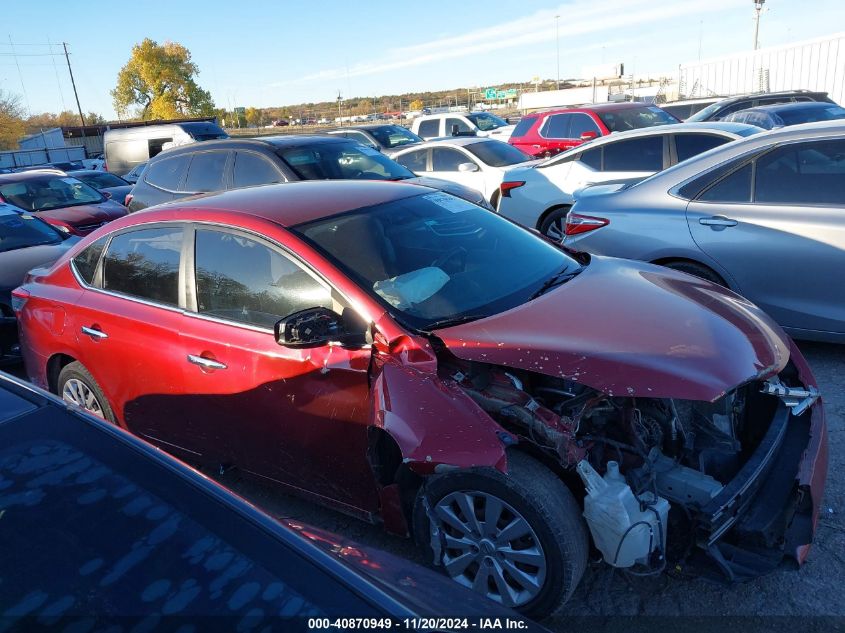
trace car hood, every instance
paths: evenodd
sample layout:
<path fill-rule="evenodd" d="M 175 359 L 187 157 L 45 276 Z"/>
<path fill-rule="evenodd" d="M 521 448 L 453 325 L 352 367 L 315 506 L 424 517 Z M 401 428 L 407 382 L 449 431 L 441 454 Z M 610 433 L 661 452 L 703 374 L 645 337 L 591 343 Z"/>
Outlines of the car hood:
<path fill-rule="evenodd" d="M 27 272 L 35 268 L 52 264 L 68 250 L 71 246 L 77 242 L 78 238 L 70 237 L 58 244 L 28 247 L 0 253 L 0 292 L 13 289 L 21 285 Z"/>
<path fill-rule="evenodd" d="M 401 182 L 416 184 L 441 190 L 471 202 L 477 204 L 484 200 L 484 196 L 479 191 L 457 183 L 441 179 L 422 176 L 402 180 Z"/>
<path fill-rule="evenodd" d="M 122 204 L 126 196 L 132 189 L 133 185 L 130 184 L 124 185 L 99 189 L 100 193 L 107 193 L 111 194 L 111 200 L 118 203 Z"/>
<path fill-rule="evenodd" d="M 758 307 L 721 286 L 681 273 L 653 265 L 596 256 L 581 274 L 534 300 L 497 315 L 435 332 L 454 355 L 465 360 L 496 364 L 571 379 L 611 395 L 668 398 L 711 401 L 749 380 L 768 377 L 782 370 L 789 358 L 788 340 L 782 330 Z"/>
<path fill-rule="evenodd" d="M 35 215 L 46 221 L 59 221 L 75 227 L 85 227 L 102 224 L 126 215 L 127 211 L 124 206 L 115 201 L 107 200 L 97 204 L 75 206 L 55 209 L 39 212 Z"/>
<path fill-rule="evenodd" d="M 486 131 L 479 130 L 476 134 L 480 137 L 487 137 L 507 141 L 510 137 L 515 129 L 515 125 L 509 125 Z"/>

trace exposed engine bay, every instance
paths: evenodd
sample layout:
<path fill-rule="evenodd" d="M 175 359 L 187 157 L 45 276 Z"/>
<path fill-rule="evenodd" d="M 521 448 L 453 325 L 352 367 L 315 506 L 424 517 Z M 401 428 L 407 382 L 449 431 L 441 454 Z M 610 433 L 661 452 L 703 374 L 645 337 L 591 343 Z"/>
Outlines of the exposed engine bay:
<path fill-rule="evenodd" d="M 753 381 L 731 391 L 714 402 L 608 395 L 572 380 L 459 359 L 441 349 L 440 377 L 455 381 L 485 412 L 518 438 L 520 445 L 556 470 L 574 492 L 583 491 L 584 516 L 595 546 L 607 564 L 641 575 L 659 574 L 666 566 L 740 581 L 774 569 L 797 543 L 808 542 L 812 534 L 802 527 L 807 509 L 804 495 L 795 482 L 797 463 L 807 442 L 808 410 L 819 393 L 802 389 L 791 366 L 769 381 Z"/>

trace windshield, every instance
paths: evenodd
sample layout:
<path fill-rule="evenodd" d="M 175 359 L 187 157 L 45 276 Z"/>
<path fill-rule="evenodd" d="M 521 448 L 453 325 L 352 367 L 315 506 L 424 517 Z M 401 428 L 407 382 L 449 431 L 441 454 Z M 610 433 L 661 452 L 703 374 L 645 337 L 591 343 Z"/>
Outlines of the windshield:
<path fill-rule="evenodd" d="M 845 108 L 833 104 L 829 105 L 797 108 L 784 108 L 775 114 L 783 121 L 783 125 L 787 126 L 805 123 L 841 119 L 845 118 Z"/>
<path fill-rule="evenodd" d="M 724 107 L 723 101 L 718 101 L 708 106 L 686 119 L 687 122 L 707 121 L 714 113 Z"/>
<path fill-rule="evenodd" d="M 484 209 L 448 194 L 435 192 L 361 209 L 298 226 L 293 229 L 334 260 L 358 284 L 383 304 L 402 323 L 419 330 L 427 330 L 444 320 L 483 318 L 525 303 L 555 275 L 580 269 L 580 264 L 561 250 L 538 236 Z"/>
<path fill-rule="evenodd" d="M 466 115 L 468 119 L 472 121 L 480 131 L 488 131 L 509 125 L 506 121 L 497 116 L 487 113 L 476 113 Z"/>
<path fill-rule="evenodd" d="M 0 208 L 0 252 L 5 252 L 17 249 L 39 245 L 56 244 L 62 241 L 58 233 L 48 225 L 35 217 L 26 213 L 8 212 Z"/>
<path fill-rule="evenodd" d="M 627 108 L 609 111 L 597 110 L 596 114 L 606 126 L 610 132 L 619 132 L 629 130 L 668 124 L 679 122 L 675 117 L 656 106 L 644 106 L 646 107 Z"/>
<path fill-rule="evenodd" d="M 393 148 L 415 143 L 422 143 L 423 139 L 402 126 L 393 126 L 386 126 L 367 130 L 384 148 Z"/>
<path fill-rule="evenodd" d="M 318 143 L 310 147 L 295 147 L 278 150 L 278 154 L 301 180 L 349 179 L 380 180 L 399 180 L 416 177 L 412 172 L 373 149 L 354 142 Z"/>
<path fill-rule="evenodd" d="M 96 204 L 105 200 L 99 192 L 75 178 L 66 176 L 52 175 L 42 175 L 35 177 L 31 177 L 21 181 L 0 185 L 0 195 L 9 202 L 25 210 L 37 212 L 87 204 Z"/>
<path fill-rule="evenodd" d="M 532 157 L 521 150 L 509 144 L 496 140 L 482 141 L 466 145 L 465 149 L 469 151 L 487 165 L 495 167 L 500 167 L 518 164 L 532 160 Z"/>
<path fill-rule="evenodd" d="M 99 189 L 113 187 L 128 186 L 130 183 L 115 175 L 107 172 L 102 172 L 100 173 L 82 174 L 76 175 L 77 178 L 86 184 Z"/>

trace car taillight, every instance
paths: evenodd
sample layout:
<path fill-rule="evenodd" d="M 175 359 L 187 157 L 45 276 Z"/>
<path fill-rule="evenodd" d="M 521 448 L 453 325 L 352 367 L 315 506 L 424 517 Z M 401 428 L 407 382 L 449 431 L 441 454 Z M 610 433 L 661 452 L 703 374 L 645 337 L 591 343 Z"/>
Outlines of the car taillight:
<path fill-rule="evenodd" d="M 108 171 L 108 167 L 106 162 L 104 160 L 102 167 L 102 168 L 104 171 Z"/>
<path fill-rule="evenodd" d="M 28 299 L 31 295 L 28 291 L 22 288 L 16 288 L 12 293 L 11 305 L 14 312 L 17 314 L 22 310 Z"/>
<path fill-rule="evenodd" d="M 500 188 L 501 196 L 506 197 L 511 197 L 510 194 L 511 190 L 521 187 L 525 185 L 525 181 L 507 181 L 501 183 Z"/>
<path fill-rule="evenodd" d="M 608 219 L 599 217 L 576 214 L 570 212 L 567 216 L 565 228 L 565 235 L 569 236 L 581 234 L 606 226 L 611 222 Z"/>
<path fill-rule="evenodd" d="M 128 208 L 133 198 L 133 194 L 131 193 L 127 193 L 124 200 L 124 205 Z"/>

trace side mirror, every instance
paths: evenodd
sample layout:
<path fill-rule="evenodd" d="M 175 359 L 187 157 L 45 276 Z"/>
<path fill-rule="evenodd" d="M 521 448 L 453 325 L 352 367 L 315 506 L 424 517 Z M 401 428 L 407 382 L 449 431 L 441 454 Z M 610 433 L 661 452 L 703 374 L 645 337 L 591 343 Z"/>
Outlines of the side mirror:
<path fill-rule="evenodd" d="M 580 135 L 580 139 L 583 141 L 587 141 L 592 140 L 598 137 L 597 133 L 593 131 L 585 131 Z"/>
<path fill-rule="evenodd" d="M 111 199 L 112 198 L 112 194 L 113 193 L 105 191 L 107 192 L 101 192 L 103 196 L 107 199 Z"/>
<path fill-rule="evenodd" d="M 457 124 L 453 124 L 451 127 L 451 136 L 460 136 L 459 127 Z"/>
<path fill-rule="evenodd" d="M 465 162 L 467 163 L 462 163 L 458 165 L 458 172 L 475 172 L 479 171 L 479 167 L 475 163 L 469 162 Z"/>
<path fill-rule="evenodd" d="M 277 322 L 274 327 L 275 339 L 279 345 L 292 348 L 310 348 L 336 343 L 348 346 L 362 346 L 368 343 L 367 324 L 355 313 L 348 308 L 340 315 L 330 309 L 323 307 L 315 307 L 296 312 Z"/>

